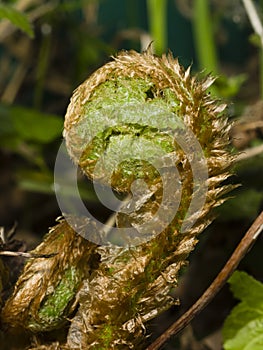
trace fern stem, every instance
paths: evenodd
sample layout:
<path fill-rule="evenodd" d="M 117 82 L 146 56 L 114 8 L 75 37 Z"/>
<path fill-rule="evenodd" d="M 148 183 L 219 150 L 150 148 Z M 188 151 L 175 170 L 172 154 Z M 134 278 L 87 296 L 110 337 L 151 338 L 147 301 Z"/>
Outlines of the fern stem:
<path fill-rule="evenodd" d="M 166 16 L 167 0 L 147 0 L 148 16 L 150 30 L 151 36 L 154 41 L 154 45 L 156 54 L 161 55 L 167 48 L 167 25 Z"/>
<path fill-rule="evenodd" d="M 199 67 L 200 69 L 204 69 L 210 73 L 211 72 L 214 74 L 218 74 L 218 64 L 217 55 L 214 36 L 214 32 L 211 18 L 211 14 L 209 10 L 209 0 L 196 0 L 193 2 L 194 16 L 193 24 L 194 30 L 194 36 Z"/>

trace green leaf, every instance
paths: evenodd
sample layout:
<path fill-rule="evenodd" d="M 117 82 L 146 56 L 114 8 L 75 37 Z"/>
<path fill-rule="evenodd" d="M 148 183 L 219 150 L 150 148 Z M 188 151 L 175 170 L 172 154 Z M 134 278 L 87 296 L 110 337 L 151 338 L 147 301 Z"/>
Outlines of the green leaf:
<path fill-rule="evenodd" d="M 238 331 L 235 336 L 224 343 L 224 349 L 227 350 L 262 350 L 263 348 L 263 317 L 262 317 L 251 321 Z"/>
<path fill-rule="evenodd" d="M 12 7 L 11 5 L 5 4 L 0 3 L 0 18 L 4 19 L 8 19 L 11 23 L 26 33 L 32 38 L 34 37 L 34 33 L 32 27 L 32 26 L 26 15 Z"/>
<path fill-rule="evenodd" d="M 241 302 L 235 307 L 225 321 L 224 325 L 223 332 L 224 339 L 230 339 L 235 337 L 239 330 L 246 326 L 246 324 L 257 318 L 262 316 L 262 310 L 256 307 L 248 307 L 248 306 L 245 302 Z"/>
<path fill-rule="evenodd" d="M 31 144 L 34 148 L 39 145 L 46 144 L 53 141 L 57 138 L 61 137 L 63 126 L 63 121 L 61 117 L 56 115 L 48 114 L 29 108 L 14 106 L 6 106 L 0 104 L 0 146 L 11 151 L 20 153 L 20 145 L 26 143 L 29 147 Z"/>
<path fill-rule="evenodd" d="M 21 139 L 17 133 L 14 127 L 13 122 L 10 116 L 10 112 L 11 108 L 3 105 L 0 105 L 0 146 L 11 151 L 15 151 L 21 141 Z"/>
<path fill-rule="evenodd" d="M 11 118 L 13 122 L 14 127 L 17 133 L 26 141 L 33 141 L 41 143 L 47 143 L 52 141 L 62 133 L 63 123 L 62 119 L 58 116 L 49 114 L 42 113 L 35 110 L 22 107 L 13 107 L 11 110 Z"/>
<path fill-rule="evenodd" d="M 247 303 L 250 307 L 259 306 L 263 309 L 263 284 L 253 278 L 246 273 L 242 271 L 237 271 L 230 277 L 229 281 L 231 290 L 236 298 L 241 300 Z"/>
<path fill-rule="evenodd" d="M 235 297 L 241 300 L 241 301 L 232 311 L 225 321 L 223 329 L 224 347 L 225 350 L 256 350 L 263 349 L 263 284 L 253 278 L 244 272 L 236 271 L 229 280 L 230 287 Z"/>

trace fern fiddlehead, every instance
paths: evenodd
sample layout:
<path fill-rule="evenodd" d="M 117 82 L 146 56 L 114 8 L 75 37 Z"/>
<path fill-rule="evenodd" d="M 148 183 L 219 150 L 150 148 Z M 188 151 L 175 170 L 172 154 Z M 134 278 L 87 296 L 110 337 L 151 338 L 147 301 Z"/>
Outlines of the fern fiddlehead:
<path fill-rule="evenodd" d="M 133 181 L 145 179 L 150 193 L 133 204 L 134 211 L 127 213 L 123 210 L 116 215 L 118 228 L 136 228 L 140 244 L 126 235 L 129 245 L 123 248 L 102 246 L 98 249 L 102 258 L 101 264 L 94 274 L 92 280 L 85 284 L 80 294 L 80 309 L 70 328 L 68 340 L 71 347 L 76 348 L 81 344 L 95 349 L 138 348 L 143 345 L 144 333 L 144 323 L 172 305 L 175 301 L 169 294 L 169 290 L 176 284 L 178 272 L 196 243 L 198 235 L 210 221 L 207 215 L 214 206 L 219 204 L 218 196 L 222 193 L 228 191 L 229 187 L 216 188 L 228 175 L 224 169 L 231 163 L 231 158 L 225 149 L 228 140 L 226 119 L 220 115 L 222 107 L 210 99 L 206 91 L 212 80 L 200 82 L 190 77 L 189 70 L 184 71 L 171 56 L 158 58 L 147 52 L 141 55 L 135 52 L 122 52 L 114 61 L 107 64 L 96 72 L 75 91 L 67 112 L 64 132 L 69 152 L 72 157 L 89 177 L 99 179 L 112 186 L 119 192 L 130 192 Z M 171 191 L 174 202 L 180 197 L 180 202 L 171 219 L 169 213 L 169 199 L 165 206 L 163 202 L 165 185 Z M 193 212 L 188 214 L 196 189 L 199 196 L 199 207 Z M 174 180 L 175 165 L 178 170 L 181 186 L 175 186 Z M 154 226 L 156 213 L 163 205 L 165 209 Z M 163 160 L 152 170 L 153 159 L 159 156 Z M 205 185 L 207 190 L 204 203 L 200 189 Z M 145 221 L 152 222 L 145 230 L 140 229 Z M 192 185 L 200 173 L 199 184 Z M 101 165 L 97 168 L 100 157 L 104 157 Z M 154 235 L 147 236 L 150 228 Z M 169 218 L 169 222 L 165 221 L 165 213 Z M 143 234 L 146 234 L 146 240 L 142 239 Z M 205 179 L 206 165 L 208 171 Z M 187 144 L 193 147 L 187 148 Z"/>
<path fill-rule="evenodd" d="M 197 242 L 197 237 L 211 221 L 211 209 L 222 202 L 220 196 L 230 190 L 232 186 L 219 186 L 229 175 L 227 169 L 232 159 L 226 148 L 228 141 L 228 123 L 222 112 L 224 107 L 207 95 L 207 89 L 212 82 L 211 78 L 201 81 L 191 77 L 189 69 L 185 71 L 171 55 L 160 58 L 148 52 L 141 54 L 132 51 L 120 53 L 115 59 L 98 70 L 75 91 L 66 114 L 64 134 L 69 155 L 88 177 L 112 187 L 116 192 L 133 195 L 131 199 L 124 202 L 116 217 L 116 227 L 104 234 L 100 245 L 91 243 L 82 251 L 81 256 L 88 259 L 99 255 L 99 263 L 91 272 L 82 274 L 78 289 L 78 310 L 71 322 L 67 337 L 66 346 L 72 349 L 138 349 L 144 347 L 146 325 L 148 321 L 177 302 L 168 293 L 177 283 L 178 273 Z M 80 232 L 81 239 L 89 236 Z M 15 296 L 9 300 L 11 306 Z M 90 223 L 87 219 L 87 232 Z M 103 230 L 102 224 L 97 231 Z"/>

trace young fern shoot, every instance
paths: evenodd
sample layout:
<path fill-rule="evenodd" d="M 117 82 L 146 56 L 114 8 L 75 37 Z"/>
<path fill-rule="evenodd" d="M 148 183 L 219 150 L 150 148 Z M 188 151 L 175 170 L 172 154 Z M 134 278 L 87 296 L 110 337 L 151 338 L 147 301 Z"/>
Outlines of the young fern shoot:
<path fill-rule="evenodd" d="M 60 346 L 71 349 L 144 349 L 147 336 L 147 322 L 178 302 L 169 293 L 177 284 L 179 271 L 187 262 L 187 257 L 198 241 L 198 236 L 212 221 L 212 209 L 224 201 L 223 196 L 234 187 L 222 184 L 230 175 L 228 169 L 233 160 L 227 148 L 229 141 L 228 132 L 230 126 L 223 112 L 225 106 L 214 100 L 207 91 L 213 80 L 210 76 L 201 81 L 190 75 L 190 69 L 184 70 L 172 55 L 157 57 L 148 50 L 141 54 L 134 51 L 122 51 L 111 61 L 92 74 L 74 93 L 66 113 L 64 135 L 68 152 L 73 160 L 94 183 L 95 190 L 98 182 L 127 198 L 122 204 L 112 193 L 104 199 L 108 205 L 115 204 L 111 209 L 119 207 L 116 217 L 116 227 L 110 229 L 88 214 L 84 219 L 69 215 L 54 229 L 36 252 L 42 254 L 42 249 L 52 236 L 56 244 L 56 252 L 64 250 L 65 238 L 58 240 L 62 224 L 66 238 L 68 230 L 73 250 L 67 249 L 63 255 L 63 264 L 49 264 L 49 274 L 54 288 L 48 292 L 37 283 L 42 298 L 28 302 L 28 308 L 19 311 L 12 317 L 13 307 L 23 303 L 25 292 L 21 293 L 21 288 L 26 288 L 25 276 L 33 282 L 27 285 L 33 288 L 34 280 L 33 267 L 40 259 L 30 260 L 3 312 L 3 321 L 13 325 L 20 311 L 25 316 L 23 326 L 38 334 L 43 326 L 43 306 L 47 311 L 50 297 L 53 304 L 60 294 L 55 290 L 64 285 L 72 265 L 78 273 L 77 285 L 59 310 L 59 316 L 50 316 L 48 330 L 62 327 L 67 318 L 71 315 L 67 337 Z M 59 265 L 59 270 L 54 281 L 52 274 Z M 79 249 L 74 244 L 73 229 L 75 233 Z M 58 254 L 49 260 L 60 258 Z M 37 297 L 31 292 L 32 299 Z M 73 254 L 75 248 L 78 253 Z"/>

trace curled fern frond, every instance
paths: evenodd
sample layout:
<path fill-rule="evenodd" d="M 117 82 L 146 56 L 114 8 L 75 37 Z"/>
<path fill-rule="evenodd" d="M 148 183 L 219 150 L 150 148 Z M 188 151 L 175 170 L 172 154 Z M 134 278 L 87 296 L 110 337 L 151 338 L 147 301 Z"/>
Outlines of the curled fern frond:
<path fill-rule="evenodd" d="M 210 77 L 202 81 L 190 76 L 190 69 L 184 70 L 174 58 L 170 55 L 159 58 L 148 52 L 142 54 L 133 51 L 121 53 L 112 61 L 99 69 L 75 91 L 67 111 L 64 134 L 70 155 L 87 176 L 111 186 L 118 192 L 130 193 L 133 182 L 143 179 L 147 184 L 149 192 L 133 202 L 133 212 L 128 211 L 129 203 L 117 216 L 117 228 L 137 228 L 146 239 L 137 236 L 134 240 L 129 236 L 127 247 L 101 246 L 97 250 L 101 257 L 101 264 L 94 273 L 91 280 L 86 280 L 80 294 L 80 308 L 70 327 L 68 342 L 73 349 L 80 345 L 92 349 L 139 349 L 144 342 L 147 322 L 177 302 L 168 292 L 177 284 L 178 273 L 196 244 L 198 236 L 211 221 L 211 209 L 222 202 L 222 195 L 230 190 L 232 186 L 221 186 L 222 182 L 230 176 L 227 170 L 233 159 L 227 149 L 229 124 L 222 112 L 225 106 L 212 99 L 206 91 L 214 80 Z M 173 194 L 174 201 L 181 198 L 176 212 L 167 225 L 160 223 L 169 212 L 168 205 L 152 226 L 148 225 L 146 230 L 139 230 L 143 223 L 151 221 L 163 204 L 164 189 L 166 185 Z M 180 191 L 177 185 L 169 188 L 170 176 L 165 184 L 163 173 L 177 167 L 181 186 Z M 160 152 L 163 162 L 156 171 L 151 166 L 158 153 L 156 149 Z M 159 224 L 163 227 L 152 239 L 148 239 L 149 227 L 156 231 Z M 194 183 L 196 175 L 207 169 L 207 177 Z M 189 208 L 196 194 L 199 199 L 190 213 Z M 201 194 L 205 185 L 205 200 L 201 204 Z M 102 164 L 98 166 L 100 157 L 104 157 Z M 133 153 L 134 145 L 140 149 Z M 151 157 L 150 151 L 157 152 Z"/>
<path fill-rule="evenodd" d="M 46 261 L 38 259 L 29 262 L 3 312 L 4 323 L 12 324 L 20 317 L 24 326 L 36 332 L 61 327 L 66 316 L 73 315 L 71 305 L 75 305 L 75 312 L 70 324 L 66 342 L 62 347 L 73 349 L 137 349 L 144 348 L 147 335 L 147 322 L 178 302 L 169 293 L 177 285 L 179 271 L 187 262 L 187 257 L 198 241 L 198 236 L 212 221 L 212 209 L 224 202 L 224 196 L 233 186 L 221 184 L 230 176 L 228 169 L 233 160 L 227 148 L 229 141 L 228 133 L 230 126 L 223 112 L 225 106 L 214 100 L 207 91 L 213 80 L 210 76 L 203 80 L 190 76 L 190 69 L 184 70 L 172 55 L 156 57 L 149 50 L 141 54 L 134 51 L 123 51 L 111 61 L 92 74 L 74 93 L 66 113 L 64 135 L 68 151 L 73 160 L 89 178 L 111 187 L 117 194 L 128 198 L 116 215 L 116 227 L 103 231 L 103 226 L 94 226 L 91 219 L 81 220 L 71 227 L 72 221 L 63 221 L 49 233 L 45 241 L 36 249 L 37 254 L 58 251 L 58 255 Z M 70 296 L 49 323 L 46 312 L 54 307 L 57 299 L 68 287 Z M 92 240 L 94 228 L 100 238 L 100 242 Z M 94 259 L 98 262 L 95 267 L 91 265 Z M 61 229 L 64 233 L 59 244 Z"/>

